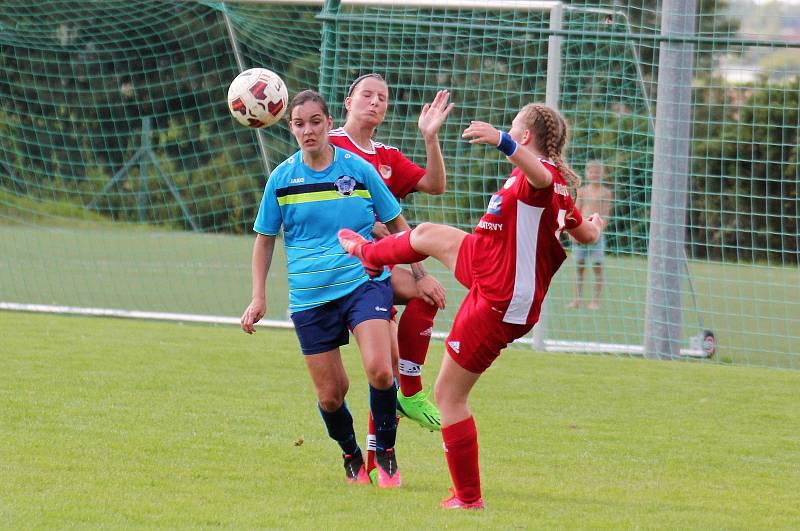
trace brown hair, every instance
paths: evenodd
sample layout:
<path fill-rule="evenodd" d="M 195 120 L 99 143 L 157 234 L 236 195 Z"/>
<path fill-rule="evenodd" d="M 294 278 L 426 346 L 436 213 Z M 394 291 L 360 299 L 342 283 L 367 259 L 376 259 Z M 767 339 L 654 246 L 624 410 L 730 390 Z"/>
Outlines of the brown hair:
<path fill-rule="evenodd" d="M 375 73 L 368 73 L 360 76 L 353 81 L 349 87 L 347 97 L 351 97 L 357 86 L 360 82 L 368 78 L 373 78 L 386 83 L 386 82 L 382 75 Z"/>
<path fill-rule="evenodd" d="M 330 114 L 327 103 L 321 94 L 313 90 L 305 90 L 296 94 L 292 99 L 288 106 L 286 114 L 286 118 L 289 123 L 291 123 L 293 109 L 308 102 L 314 102 L 318 104 L 326 117 L 330 117 Z"/>
<path fill-rule="evenodd" d="M 524 106 L 520 111 L 526 128 L 534 134 L 536 144 L 535 148 L 553 162 L 561 172 L 570 187 L 575 189 L 580 186 L 581 178 L 564 160 L 562 154 L 568 140 L 568 126 L 562 115 L 557 111 L 545 105 L 533 103 Z"/>

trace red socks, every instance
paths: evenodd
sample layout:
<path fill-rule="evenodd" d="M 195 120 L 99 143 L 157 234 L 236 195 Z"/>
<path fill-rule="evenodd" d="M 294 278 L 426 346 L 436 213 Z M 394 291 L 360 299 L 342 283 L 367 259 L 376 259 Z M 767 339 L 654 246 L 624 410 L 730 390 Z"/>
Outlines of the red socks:
<path fill-rule="evenodd" d="M 478 462 L 478 448 L 477 431 L 474 419 L 471 415 L 469 418 L 449 426 L 443 427 L 441 432 L 445 448 L 445 454 L 448 465 L 455 489 L 456 496 L 465 503 L 471 503 L 477 501 L 481 496 L 479 467 Z"/>
<path fill-rule="evenodd" d="M 375 460 L 376 445 L 375 440 L 375 431 L 373 417 L 370 410 L 368 420 L 368 429 L 366 445 L 367 449 L 366 471 L 368 473 L 376 467 Z"/>
<path fill-rule="evenodd" d="M 409 301 L 400 318 L 398 328 L 399 362 L 399 382 L 400 390 L 404 396 L 409 397 L 422 390 L 421 375 L 422 366 L 425 362 L 431 337 L 434 318 L 438 310 L 437 306 L 428 304 L 420 298 L 414 298 Z"/>
<path fill-rule="evenodd" d="M 411 231 L 403 231 L 403 232 L 391 235 L 371 244 L 365 245 L 361 248 L 361 253 L 365 261 L 380 265 L 409 264 L 422 261 L 428 256 L 419 253 L 413 249 L 410 243 L 410 237 Z"/>

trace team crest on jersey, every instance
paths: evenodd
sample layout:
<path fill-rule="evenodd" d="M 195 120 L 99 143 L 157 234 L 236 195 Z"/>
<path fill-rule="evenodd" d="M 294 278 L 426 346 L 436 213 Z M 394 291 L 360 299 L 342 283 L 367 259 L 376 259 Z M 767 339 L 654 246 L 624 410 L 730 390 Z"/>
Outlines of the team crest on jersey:
<path fill-rule="evenodd" d="M 498 194 L 494 194 L 491 198 L 488 205 L 487 212 L 488 214 L 499 215 L 501 211 L 502 197 Z"/>
<path fill-rule="evenodd" d="M 342 175 L 335 181 L 334 185 L 338 193 L 343 196 L 348 196 L 352 195 L 355 189 L 356 185 L 356 181 L 352 176 Z"/>
<path fill-rule="evenodd" d="M 378 168 L 379 172 L 381 175 L 383 179 L 388 180 L 391 178 L 392 174 L 392 169 L 390 166 L 381 164 Z"/>

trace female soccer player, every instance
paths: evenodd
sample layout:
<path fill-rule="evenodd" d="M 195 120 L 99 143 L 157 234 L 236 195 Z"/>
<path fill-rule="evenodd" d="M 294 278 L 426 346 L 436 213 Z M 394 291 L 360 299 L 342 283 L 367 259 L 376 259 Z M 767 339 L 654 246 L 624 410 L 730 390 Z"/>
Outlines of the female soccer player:
<path fill-rule="evenodd" d="M 424 169 L 408 159 L 395 147 L 378 142 L 373 139 L 376 130 L 384 121 L 389 101 L 388 85 L 380 74 L 370 73 L 356 78 L 351 84 L 344 102 L 347 114 L 344 126 L 330 131 L 331 143 L 359 155 L 376 168 L 395 197 L 400 200 L 416 190 L 438 196 L 446 190 L 446 172 L 438 137 L 438 132 L 454 105 L 448 104 L 449 94 L 447 90 L 438 91 L 433 101 L 423 107 L 418 120 L 418 127 L 425 143 L 427 159 Z M 398 325 L 392 322 L 394 356 L 399 357 L 398 364 L 399 381 L 398 408 L 401 413 L 429 430 L 440 430 L 440 412 L 422 389 L 421 374 L 426 358 L 436 312 L 445 305 L 445 293 L 440 283 L 425 272 L 422 264 L 411 264 L 412 272 L 402 268 L 393 268 L 391 279 L 395 304 L 406 306 Z M 371 424 L 368 431 L 368 473 L 374 468 L 374 453 L 371 447 L 373 430 Z M 381 223 L 376 223 L 372 234 L 378 239 L 389 234 Z"/>
<path fill-rule="evenodd" d="M 396 396 L 390 352 L 391 333 L 389 324 L 392 295 L 388 272 L 380 272 L 371 280 L 357 261 L 343 252 L 337 241 L 337 229 L 347 227 L 368 237 L 376 217 L 392 232 L 408 229 L 399 205 L 386 187 L 375 169 L 359 157 L 331 145 L 328 136 L 332 123 L 325 100 L 316 92 L 308 90 L 295 95 L 287 110 L 290 128 L 301 149 L 274 169 L 268 181 L 254 226 L 257 233 L 252 260 L 252 300 L 241 318 L 241 329 L 250 334 L 255 332 L 254 324 L 262 318 L 266 310 L 265 280 L 270 266 L 277 234 L 283 225 L 286 252 L 291 316 L 318 399 L 319 410 L 329 434 L 342 448 L 347 480 L 352 483 L 369 483 L 345 398 L 350 384 L 341 359 L 339 346 L 349 343 L 348 327 L 356 337 L 370 388 L 370 407 L 375 425 L 379 488 L 400 486 L 400 477 L 394 452 L 396 429 Z"/>
<path fill-rule="evenodd" d="M 513 121 L 509 132 L 503 132 L 484 122 L 472 122 L 461 135 L 471 143 L 495 145 L 516 166 L 502 188 L 490 199 L 487 211 L 471 235 L 450 226 L 423 223 L 411 231 L 397 234 L 370 244 L 359 235 L 345 229 L 339 232 L 339 240 L 346 251 L 360 258 L 369 274 L 378 274 L 380 264 L 415 262 L 432 255 L 454 272 L 455 276 L 469 291 L 458 311 L 446 343 L 446 355 L 435 385 L 435 397 L 441 411 L 443 441 L 454 488 L 452 495 L 441 504 L 444 508 L 480 509 L 484 507 L 480 486 L 476 425 L 467 404 L 469 393 L 480 376 L 509 343 L 529 332 L 538 319 L 541 305 L 551 280 L 566 256 L 558 238 L 564 228 L 579 242 L 588 243 L 598 241 L 604 222 L 596 213 L 584 220 L 571 199 L 569 187 L 578 187 L 580 179 L 563 160 L 562 152 L 568 136 L 566 123 L 557 111 L 540 104 L 529 104 L 522 108 Z"/>
<path fill-rule="evenodd" d="M 439 90 L 432 103 L 424 105 L 417 123 L 426 145 L 427 163 L 424 169 L 408 159 L 396 148 L 373 140 L 374 132 L 384 121 L 389 99 L 387 83 L 379 74 L 371 73 L 357 77 L 350 86 L 345 102 L 347 117 L 343 127 L 330 131 L 331 143 L 357 154 L 369 162 L 376 168 L 395 197 L 401 199 L 416 191 L 437 195 L 444 192 L 446 184 L 446 173 L 437 133 L 453 107 L 448 101 L 449 91 Z M 407 305 L 399 321 L 399 380 L 400 388 L 399 403 L 408 417 L 431 429 L 439 429 L 439 414 L 422 389 L 421 372 L 426 356 L 434 317 L 440 307 L 444 306 L 444 292 L 439 282 L 427 275 L 420 264 L 412 264 L 412 272 L 402 268 L 393 269 L 391 282 L 395 293 L 395 303 Z M 384 237 L 389 234 L 381 224 L 376 224 L 373 235 Z"/>

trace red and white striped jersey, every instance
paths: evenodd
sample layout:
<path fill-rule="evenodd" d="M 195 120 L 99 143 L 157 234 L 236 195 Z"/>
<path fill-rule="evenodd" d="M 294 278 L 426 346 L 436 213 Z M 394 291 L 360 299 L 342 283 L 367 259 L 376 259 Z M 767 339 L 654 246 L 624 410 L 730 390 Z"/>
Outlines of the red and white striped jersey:
<path fill-rule="evenodd" d="M 371 141 L 371 150 L 365 150 L 356 145 L 343 128 L 336 128 L 329 132 L 330 143 L 354 153 L 366 160 L 378 171 L 384 182 L 395 197 L 402 199 L 415 190 L 416 185 L 425 173 L 425 169 L 417 165 L 404 156 L 396 147 L 388 146 L 376 141 Z"/>
<path fill-rule="evenodd" d="M 487 209 L 474 231 L 475 237 L 472 260 L 473 283 L 477 285 L 481 295 L 492 303 L 493 310 L 503 314 L 503 322 L 515 324 L 533 324 L 538 320 L 542 302 L 553 277 L 567 256 L 559 240 L 562 230 L 576 228 L 582 221 L 581 213 L 576 209 L 565 180 L 556 166 L 548 160 L 540 159 L 553 176 L 553 182 L 548 188 L 534 189 L 519 168 L 515 168 L 501 190 L 492 196 Z"/>

